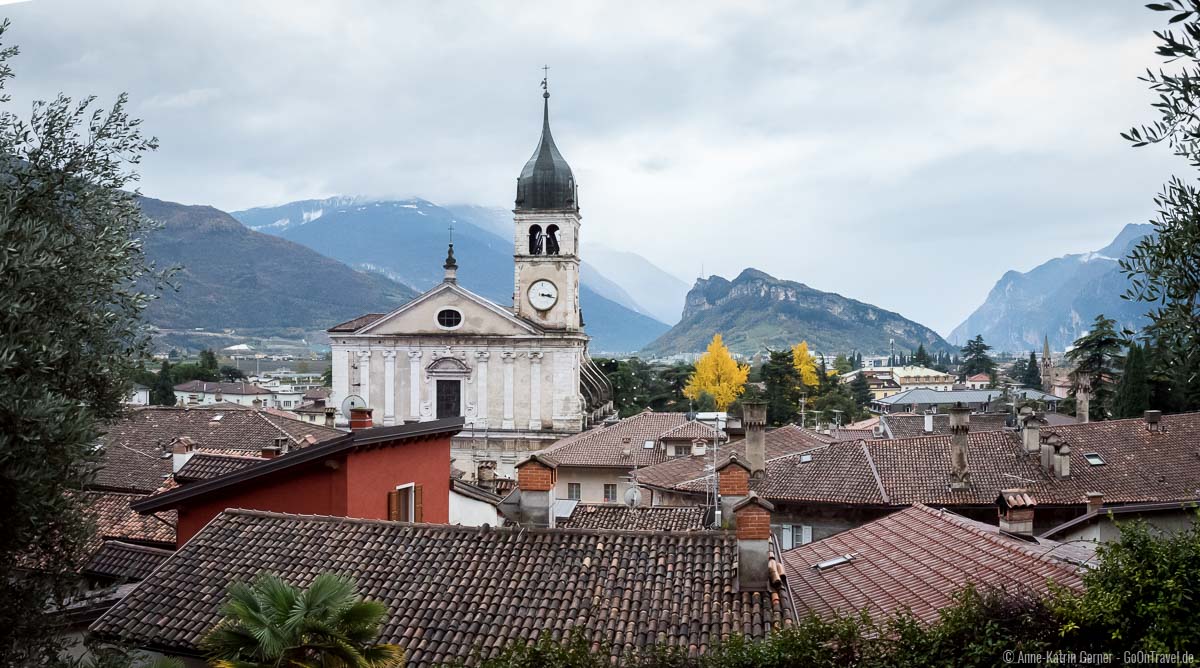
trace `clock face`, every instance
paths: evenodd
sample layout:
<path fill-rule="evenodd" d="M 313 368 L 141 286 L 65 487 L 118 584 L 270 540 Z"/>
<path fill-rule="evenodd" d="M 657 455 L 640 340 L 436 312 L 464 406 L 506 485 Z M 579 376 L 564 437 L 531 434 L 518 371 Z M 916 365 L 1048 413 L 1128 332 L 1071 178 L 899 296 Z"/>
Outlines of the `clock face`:
<path fill-rule="evenodd" d="M 558 290 L 554 283 L 548 280 L 542 279 L 534 282 L 530 287 L 528 293 L 529 300 L 531 304 L 535 309 L 543 311 L 548 310 L 555 304 L 558 298 Z"/>

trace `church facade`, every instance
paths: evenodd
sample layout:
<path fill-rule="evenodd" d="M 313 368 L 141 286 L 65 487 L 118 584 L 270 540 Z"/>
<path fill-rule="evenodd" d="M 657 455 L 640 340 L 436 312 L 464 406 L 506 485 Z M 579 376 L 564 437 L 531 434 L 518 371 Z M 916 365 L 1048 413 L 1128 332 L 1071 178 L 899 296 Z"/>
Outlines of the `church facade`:
<path fill-rule="evenodd" d="M 519 175 L 514 213 L 514 286 L 512 306 L 496 304 L 459 286 L 452 243 L 446 256 L 444 282 L 390 313 L 368 314 L 331 328 L 333 389 L 329 405 L 339 406 L 347 396 L 356 396 L 372 409 L 374 424 L 387 426 L 463 415 L 466 427 L 451 443 L 454 463 L 472 479 L 482 467 L 508 478 L 516 462 L 566 436 L 580 432 L 612 413 L 612 387 L 590 358 L 579 298 L 580 263 L 579 236 L 581 218 L 574 175 L 555 145 L 549 126 L 547 91 L 540 144 Z"/>

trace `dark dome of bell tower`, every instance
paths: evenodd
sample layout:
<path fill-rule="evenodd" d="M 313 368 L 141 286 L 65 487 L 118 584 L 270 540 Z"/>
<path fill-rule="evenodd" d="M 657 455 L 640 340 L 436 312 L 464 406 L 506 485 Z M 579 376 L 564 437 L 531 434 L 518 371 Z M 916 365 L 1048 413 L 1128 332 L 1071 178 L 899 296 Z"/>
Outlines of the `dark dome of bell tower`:
<path fill-rule="evenodd" d="M 518 178 L 515 206 L 519 210 L 578 210 L 578 205 L 576 184 L 571 169 L 555 145 L 550 129 L 548 118 L 548 101 L 549 95 L 548 91 L 543 93 L 544 103 L 544 112 L 542 133 L 537 147 Z"/>

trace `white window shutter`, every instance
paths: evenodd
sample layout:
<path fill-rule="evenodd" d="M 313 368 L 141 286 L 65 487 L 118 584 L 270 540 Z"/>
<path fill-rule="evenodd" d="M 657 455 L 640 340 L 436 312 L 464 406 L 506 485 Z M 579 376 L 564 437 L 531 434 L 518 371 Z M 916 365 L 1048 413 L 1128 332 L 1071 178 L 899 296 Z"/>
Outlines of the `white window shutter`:
<path fill-rule="evenodd" d="M 802 525 L 801 542 L 802 545 L 807 544 L 812 542 L 812 527 L 809 525 Z"/>
<path fill-rule="evenodd" d="M 782 547 L 785 551 L 794 547 L 793 538 L 792 526 L 785 523 L 782 527 Z"/>

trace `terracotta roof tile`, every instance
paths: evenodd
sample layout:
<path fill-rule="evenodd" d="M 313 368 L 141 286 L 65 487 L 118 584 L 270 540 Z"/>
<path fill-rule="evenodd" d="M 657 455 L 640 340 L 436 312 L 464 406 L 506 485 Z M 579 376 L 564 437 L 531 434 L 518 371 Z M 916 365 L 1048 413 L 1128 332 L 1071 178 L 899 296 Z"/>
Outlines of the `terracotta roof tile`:
<path fill-rule="evenodd" d="M 84 507 L 92 516 L 96 524 L 97 532 L 91 549 L 98 549 L 103 541 L 113 539 L 129 542 L 136 542 L 168 547 L 174 547 L 176 540 L 175 528 L 176 515 L 174 511 L 161 512 L 156 515 L 142 515 L 130 510 L 130 503 L 146 496 L 142 494 L 111 492 L 87 491 L 79 493 Z"/>
<path fill-rule="evenodd" d="M 213 382 L 197 380 L 193 380 L 173 387 L 175 391 L 182 392 L 220 393 L 230 395 L 244 396 L 249 395 L 271 395 L 272 391 L 247 382 Z"/>
<path fill-rule="evenodd" d="M 688 423 L 684 413 L 658 413 L 647 411 L 621 420 L 615 424 L 595 428 L 566 438 L 542 451 L 563 466 L 619 467 L 648 466 L 662 462 L 668 458 L 668 454 L 659 443 L 662 434 Z M 655 443 L 651 448 L 644 447 L 647 441 Z"/>
<path fill-rule="evenodd" d="M 175 480 L 182 483 L 191 481 L 204 480 L 240 470 L 261 461 L 266 461 L 261 457 L 245 454 L 197 452 L 193 454 L 188 460 L 174 475 Z"/>
<path fill-rule="evenodd" d="M 713 456 L 711 446 L 705 456 L 694 456 L 671 458 L 657 465 L 638 469 L 637 478 L 640 483 L 663 488 L 670 488 L 685 482 L 705 476 L 705 466 L 712 466 Z M 765 455 L 767 460 L 824 445 L 823 441 L 810 432 L 795 425 L 788 425 L 769 431 L 765 435 Z M 734 442 L 719 445 L 719 453 L 723 460 L 729 453 L 734 452 L 744 459 L 745 455 L 744 440 L 740 439 Z"/>
<path fill-rule="evenodd" d="M 380 601 L 389 609 L 379 640 L 404 646 L 409 667 L 420 668 L 471 658 L 473 648 L 484 658 L 495 656 L 509 643 L 532 641 L 545 631 L 560 639 L 578 627 L 591 641 L 611 643 L 615 654 L 652 646 L 675 646 L 699 653 L 736 633 L 758 638 L 790 622 L 787 591 L 737 592 L 736 539 L 730 532 L 608 532 L 581 530 L 479 528 L 288 515 L 250 511 L 224 511 L 90 628 L 96 636 L 176 653 L 196 653 L 199 641 L 217 620 L 229 584 L 268 570 L 301 587 L 322 571 L 353 575 L 363 596 Z"/>
<path fill-rule="evenodd" d="M 276 437 L 286 435 L 297 448 L 308 445 L 305 437 L 311 434 L 318 443 L 342 436 L 345 432 L 323 426 L 271 415 L 259 410 L 210 410 L 199 408 L 148 407 L 131 411 L 121 420 L 110 426 L 101 440 L 103 452 L 94 485 L 99 488 L 145 492 L 155 491 L 172 471 L 172 461 L 169 455 L 171 442 L 180 437 L 188 437 L 207 450 L 224 450 L 256 453 L 273 444 Z"/>
<path fill-rule="evenodd" d="M 689 531 L 706 529 L 706 508 L 698 506 L 676 506 L 630 507 L 623 505 L 578 504 L 569 518 L 561 518 L 556 521 L 558 528 L 628 530 L 671 531 Z"/>
<path fill-rule="evenodd" d="M 907 413 L 905 414 L 887 414 L 880 416 L 881 423 L 884 429 L 884 433 L 887 438 L 912 438 L 940 434 L 949 434 L 949 415 L 944 413 L 933 414 L 932 432 L 925 432 L 925 415 Z M 975 432 L 993 431 L 1005 429 L 1006 414 L 971 414 L 970 419 L 970 431 Z"/>
<path fill-rule="evenodd" d="M 345 322 L 336 324 L 325 331 L 332 333 L 339 332 L 353 332 L 377 321 L 386 315 L 385 313 L 369 313 Z"/>
<path fill-rule="evenodd" d="M 783 558 L 793 599 L 801 609 L 828 618 L 836 613 L 852 614 L 865 610 L 875 618 L 889 617 L 907 609 L 924 622 L 936 622 L 939 610 L 952 604 L 954 594 L 966 584 L 1047 591 L 1049 581 L 1075 588 L 1083 586 L 1076 568 L 1055 560 L 1041 544 L 1030 550 L 1023 542 L 983 530 L 949 513 L 918 505 L 836 535 L 784 552 Z M 819 569 L 815 565 L 845 555 L 853 555 L 849 561 Z"/>
<path fill-rule="evenodd" d="M 174 552 L 170 550 L 109 540 L 104 542 L 100 549 L 94 553 L 85 568 L 84 574 L 128 582 L 140 581 L 147 576 Z"/>

